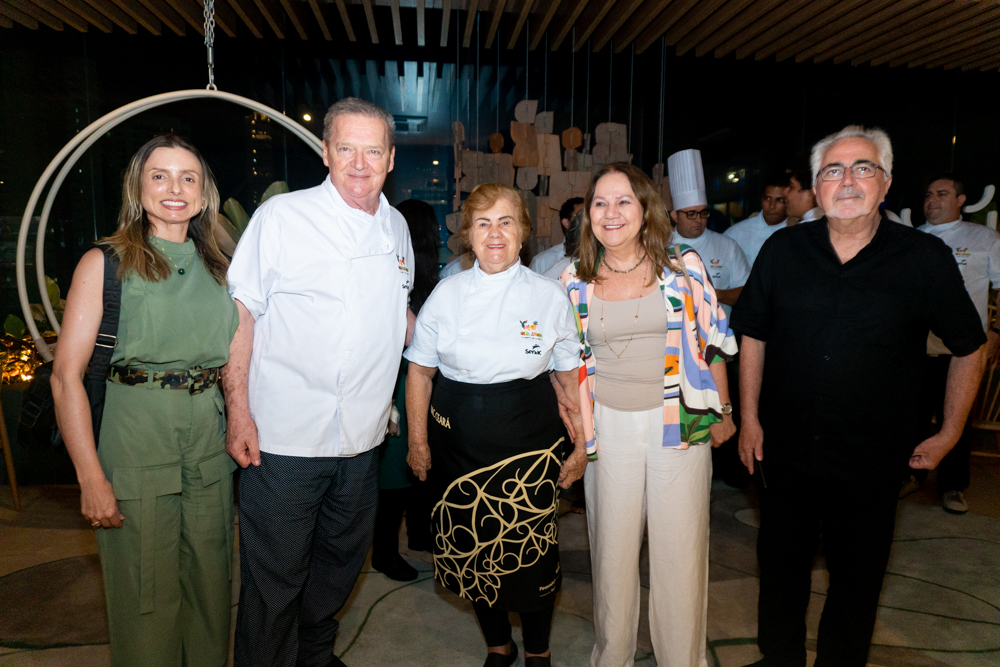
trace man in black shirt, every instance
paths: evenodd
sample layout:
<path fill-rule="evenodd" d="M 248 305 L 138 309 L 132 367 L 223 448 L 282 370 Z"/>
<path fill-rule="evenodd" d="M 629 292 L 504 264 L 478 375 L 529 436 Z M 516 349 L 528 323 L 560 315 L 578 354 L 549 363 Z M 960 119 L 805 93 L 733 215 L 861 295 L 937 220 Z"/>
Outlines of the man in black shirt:
<path fill-rule="evenodd" d="M 816 144 L 811 157 L 815 194 L 827 217 L 775 233 L 765 244 L 732 314 L 732 327 L 742 333 L 740 393 L 743 406 L 740 456 L 752 475 L 756 469 L 762 485 L 758 556 L 761 573 L 758 644 L 765 657 L 758 666 L 799 667 L 805 666 L 805 614 L 810 595 L 811 565 L 822 533 L 830 584 L 819 630 L 816 667 L 865 666 L 893 534 L 898 483 L 903 468 L 933 469 L 958 440 L 984 369 L 986 337 L 950 251 L 940 240 L 884 219 L 878 210 L 891 183 L 892 149 L 885 132 L 850 126 Z M 925 440 L 920 398 L 922 364 L 928 332 L 933 330 L 954 353 L 948 377 L 944 421 L 940 433 Z"/>

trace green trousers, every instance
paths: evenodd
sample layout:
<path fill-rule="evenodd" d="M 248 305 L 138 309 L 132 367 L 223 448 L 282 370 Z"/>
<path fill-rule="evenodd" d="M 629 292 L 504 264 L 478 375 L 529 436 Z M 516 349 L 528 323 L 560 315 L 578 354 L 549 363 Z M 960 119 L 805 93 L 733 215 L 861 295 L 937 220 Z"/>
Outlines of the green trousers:
<path fill-rule="evenodd" d="M 125 667 L 224 666 L 228 656 L 232 599 L 231 587 L 234 528 L 232 473 L 237 466 L 225 452 L 225 422 L 223 401 L 216 386 L 193 396 L 184 391 L 118 385 L 109 383 L 99 450 L 102 466 L 113 487 L 125 525 L 119 529 L 98 529 L 97 536 L 105 586 L 113 665 Z"/>

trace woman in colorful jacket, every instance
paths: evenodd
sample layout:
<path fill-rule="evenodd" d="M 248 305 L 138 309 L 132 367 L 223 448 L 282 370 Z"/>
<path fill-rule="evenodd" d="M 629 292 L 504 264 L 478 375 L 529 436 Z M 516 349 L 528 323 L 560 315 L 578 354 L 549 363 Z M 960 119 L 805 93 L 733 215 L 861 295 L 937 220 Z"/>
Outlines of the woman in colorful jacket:
<path fill-rule="evenodd" d="M 670 245 L 672 229 L 665 206 L 649 178 L 633 165 L 615 163 L 596 172 L 586 197 L 578 263 L 568 266 L 561 278 L 575 307 L 584 348 L 581 366 L 581 406 L 590 463 L 585 475 L 588 526 L 592 557 L 596 642 L 590 662 L 593 667 L 620 667 L 631 664 L 635 654 L 640 602 L 639 558 L 644 526 L 648 522 L 650 574 L 649 613 L 652 641 L 658 665 L 673 667 L 705 667 L 711 453 L 706 445 L 717 446 L 734 435 L 725 364 L 738 348 L 701 259 L 692 248 Z"/>

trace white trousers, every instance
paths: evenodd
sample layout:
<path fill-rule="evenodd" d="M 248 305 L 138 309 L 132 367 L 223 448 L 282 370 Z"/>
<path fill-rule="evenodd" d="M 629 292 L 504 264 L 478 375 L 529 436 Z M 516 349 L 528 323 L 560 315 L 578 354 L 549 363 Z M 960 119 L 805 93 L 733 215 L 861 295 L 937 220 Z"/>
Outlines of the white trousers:
<path fill-rule="evenodd" d="M 585 476 L 586 504 L 592 566 L 596 644 L 591 657 L 591 667 L 633 667 L 640 613 L 640 584 L 639 561 L 644 525 L 648 523 L 650 572 L 649 617 L 652 644 L 659 667 L 707 667 L 706 652 L 710 486 L 712 473 L 711 452 L 707 444 L 683 450 L 662 447 L 663 408 L 639 412 L 621 412 L 595 403 L 595 429 L 600 459 L 589 464 Z"/>

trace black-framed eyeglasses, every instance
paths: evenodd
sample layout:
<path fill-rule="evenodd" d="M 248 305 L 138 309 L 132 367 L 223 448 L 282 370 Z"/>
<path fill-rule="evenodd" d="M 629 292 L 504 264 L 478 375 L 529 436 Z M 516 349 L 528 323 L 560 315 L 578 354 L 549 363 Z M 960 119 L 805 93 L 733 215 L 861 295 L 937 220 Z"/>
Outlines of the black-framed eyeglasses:
<path fill-rule="evenodd" d="M 860 162 L 848 167 L 838 164 L 830 165 L 822 169 L 819 173 L 820 180 L 827 181 L 837 181 L 842 180 L 849 169 L 852 172 L 855 179 L 866 179 L 873 178 L 879 169 L 885 172 L 884 168 L 876 164 L 868 162 Z"/>
<path fill-rule="evenodd" d="M 679 211 L 679 213 L 683 214 L 688 221 L 703 220 L 707 220 L 710 216 L 710 209 L 699 211 Z"/>

